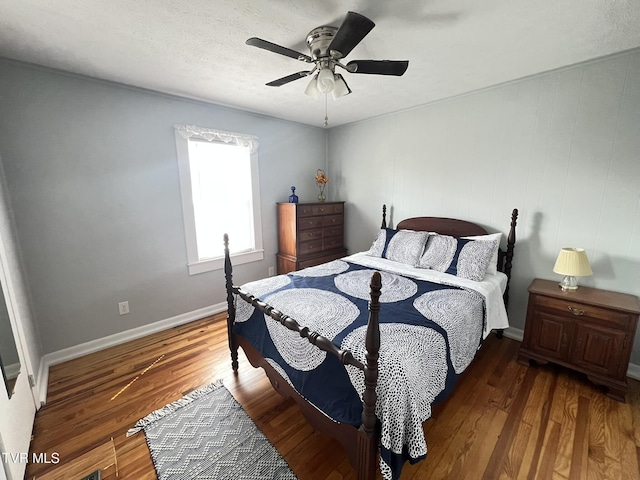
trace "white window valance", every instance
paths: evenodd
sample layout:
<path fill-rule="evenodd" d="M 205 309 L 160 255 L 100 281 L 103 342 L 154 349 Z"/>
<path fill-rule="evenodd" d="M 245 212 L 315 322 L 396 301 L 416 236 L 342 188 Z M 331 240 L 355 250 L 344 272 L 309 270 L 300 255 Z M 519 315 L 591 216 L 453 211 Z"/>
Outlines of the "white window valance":
<path fill-rule="evenodd" d="M 258 138 L 255 136 L 207 128 L 190 125 L 177 124 L 173 126 L 179 134 L 185 139 L 195 138 L 235 145 L 239 147 L 243 147 L 253 152 L 257 151 L 258 145 Z"/>

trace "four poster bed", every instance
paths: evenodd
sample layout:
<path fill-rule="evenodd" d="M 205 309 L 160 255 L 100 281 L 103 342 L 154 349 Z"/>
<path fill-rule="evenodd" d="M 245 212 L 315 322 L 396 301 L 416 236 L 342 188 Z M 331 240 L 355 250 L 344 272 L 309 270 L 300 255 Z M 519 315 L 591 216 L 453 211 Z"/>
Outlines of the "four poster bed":
<path fill-rule="evenodd" d="M 416 217 L 401 221 L 394 230 L 386 227 L 386 209 L 384 205 L 381 230 L 370 250 L 302 270 L 238 286 L 233 285 L 228 239 L 225 234 L 225 270 L 228 310 L 228 332 L 233 371 L 238 371 L 238 346 L 242 347 L 251 365 L 263 368 L 274 388 L 283 396 L 293 398 L 313 427 L 330 435 L 343 445 L 359 480 L 374 480 L 379 465 L 384 479 L 397 479 L 405 461 L 414 462 L 426 457 L 426 444 L 421 423 L 430 417 L 432 405 L 444 399 L 452 390 L 456 379 L 469 364 L 485 338 L 493 330 L 500 336 L 508 324 L 506 309 L 514 250 L 517 209 L 513 209 L 505 250 L 500 249 L 500 234 L 488 234 L 483 227 L 462 220 L 436 217 Z"/>

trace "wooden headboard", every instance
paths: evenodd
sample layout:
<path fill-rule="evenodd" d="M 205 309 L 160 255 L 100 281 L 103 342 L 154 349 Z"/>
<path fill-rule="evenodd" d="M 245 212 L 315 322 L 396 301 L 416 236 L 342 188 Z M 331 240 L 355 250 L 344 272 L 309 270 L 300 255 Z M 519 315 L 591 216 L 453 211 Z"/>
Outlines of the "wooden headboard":
<path fill-rule="evenodd" d="M 398 230 L 402 229 L 420 231 L 436 232 L 442 235 L 448 235 L 457 237 L 483 235 L 489 234 L 484 228 L 474 223 L 458 219 L 439 217 L 412 217 L 401 221 L 396 225 Z M 498 260 L 497 269 L 507 275 L 508 281 L 503 298 L 506 306 L 508 305 L 509 291 L 509 282 L 511 275 L 512 263 L 516 238 L 515 230 L 517 221 L 518 209 L 513 209 L 511 216 L 511 220 L 509 232 L 507 236 L 507 244 L 505 249 L 500 248 L 498 254 Z M 387 228 L 386 217 L 386 205 L 383 205 L 382 222 L 381 228 Z"/>

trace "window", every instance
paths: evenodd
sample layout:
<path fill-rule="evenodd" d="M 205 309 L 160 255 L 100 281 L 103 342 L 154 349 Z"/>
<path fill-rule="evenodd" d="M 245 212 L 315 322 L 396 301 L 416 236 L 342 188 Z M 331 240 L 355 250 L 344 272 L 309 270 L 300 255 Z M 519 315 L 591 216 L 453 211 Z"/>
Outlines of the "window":
<path fill-rule="evenodd" d="M 179 167 L 189 273 L 194 274 L 222 268 L 224 261 L 223 233 L 229 234 L 229 248 L 235 264 L 240 264 L 264 259 L 263 254 L 257 155 L 258 139 L 252 136 L 184 125 L 175 125 L 176 142 Z"/>

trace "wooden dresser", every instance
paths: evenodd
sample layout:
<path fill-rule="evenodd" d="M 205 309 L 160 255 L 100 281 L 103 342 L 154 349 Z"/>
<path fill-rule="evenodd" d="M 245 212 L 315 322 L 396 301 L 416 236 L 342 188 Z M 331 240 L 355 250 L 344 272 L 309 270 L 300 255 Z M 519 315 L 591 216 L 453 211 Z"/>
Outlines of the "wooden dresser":
<path fill-rule="evenodd" d="M 334 260 L 345 256 L 347 251 L 344 245 L 344 202 L 325 202 L 321 203 L 277 203 L 278 231 L 278 243 L 277 266 L 278 274 L 282 274 Z"/>
<path fill-rule="evenodd" d="M 581 286 L 575 291 L 562 291 L 556 281 L 535 279 L 529 287 L 529 298 L 524 337 L 518 356 L 518 363 L 527 364 L 530 359 L 541 363 L 552 362 L 585 373 L 592 382 L 608 387 L 608 397 L 624 402 L 628 386 L 626 377 L 640 310 L 640 305 L 636 296 Z"/>

